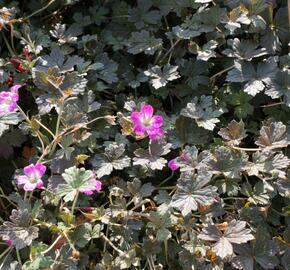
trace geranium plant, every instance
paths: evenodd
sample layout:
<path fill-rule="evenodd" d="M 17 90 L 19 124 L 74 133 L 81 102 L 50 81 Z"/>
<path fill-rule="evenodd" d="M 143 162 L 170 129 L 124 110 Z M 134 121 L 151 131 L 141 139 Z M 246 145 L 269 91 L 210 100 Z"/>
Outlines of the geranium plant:
<path fill-rule="evenodd" d="M 99 270 L 140 269 L 148 270 L 175 269 L 187 270 L 200 269 L 289 269 L 290 239 L 289 212 L 290 193 L 289 146 L 290 101 L 289 82 L 289 3 L 285 1 L 141 0 L 80 1 L 76 0 L 10 1 L 2 0 L 0 10 L 0 165 L 0 269 L 38 270 L 43 269 Z"/>

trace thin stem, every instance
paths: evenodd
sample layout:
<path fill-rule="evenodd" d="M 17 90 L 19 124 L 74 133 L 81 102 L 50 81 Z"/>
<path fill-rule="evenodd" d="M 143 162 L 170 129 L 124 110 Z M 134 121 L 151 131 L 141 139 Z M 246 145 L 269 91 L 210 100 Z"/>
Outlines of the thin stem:
<path fill-rule="evenodd" d="M 159 187 L 156 189 L 161 190 L 171 190 L 176 188 L 176 186 L 168 186 L 166 187 Z"/>
<path fill-rule="evenodd" d="M 146 203 L 148 203 L 152 200 L 148 199 L 145 199 L 131 209 L 130 211 L 133 211 Z"/>
<path fill-rule="evenodd" d="M 8 247 L 5 251 L 0 254 L 0 258 L 1 260 L 3 256 L 4 257 L 6 254 L 7 253 L 12 252 L 10 251 L 14 248 L 12 247 Z M 1 269 L 1 268 L 0 267 L 0 269 Z"/>
<path fill-rule="evenodd" d="M 229 67 L 224 69 L 221 71 L 217 73 L 210 77 L 210 80 L 212 80 L 216 77 L 219 76 L 225 72 L 229 71 L 230 70 L 236 66 L 234 65 L 233 65 Z"/>
<path fill-rule="evenodd" d="M 115 246 L 103 233 L 102 238 L 117 252 L 118 252 L 119 255 L 123 256 L 128 257 L 128 254 L 127 254 Z"/>
<path fill-rule="evenodd" d="M 22 263 L 19 251 L 17 248 L 15 248 L 18 261 L 20 265 L 21 267 L 22 265 Z"/>
<path fill-rule="evenodd" d="M 25 191 L 24 196 L 24 201 L 26 201 L 27 197 L 27 193 L 28 195 L 27 191 Z"/>
<path fill-rule="evenodd" d="M 154 260 L 152 254 L 150 257 L 151 263 L 153 267 L 153 270 L 155 270 L 155 265 Z"/>
<path fill-rule="evenodd" d="M 11 24 L 10 27 L 10 33 L 11 45 L 14 52 L 16 52 L 15 46 L 14 45 L 14 41 L 13 28 L 13 24 Z"/>
<path fill-rule="evenodd" d="M 4 250 L 5 254 L 3 256 L 6 254 L 5 258 L 3 260 L 1 266 L 0 264 L 0 269 L 3 269 L 4 263 L 5 265 L 6 259 L 7 259 L 9 254 L 10 254 L 13 249 L 14 248 L 10 247 L 5 251 Z M 0 256 L 0 260 L 2 257 L 3 252 Z"/>
<path fill-rule="evenodd" d="M 59 133 L 59 131 L 61 120 L 62 111 L 64 106 L 64 101 L 63 101 L 60 106 L 59 111 L 59 112 L 56 125 L 55 134 L 55 138 Z"/>
<path fill-rule="evenodd" d="M 7 209 L 2 199 L 2 197 L 0 194 L 0 204 L 2 208 L 3 208 L 6 213 Z"/>
<path fill-rule="evenodd" d="M 103 249 L 103 253 L 104 252 L 106 251 L 107 243 L 106 241 L 105 241 Z M 106 238 L 108 236 L 109 230 L 109 226 L 107 226 L 106 231 Z"/>
<path fill-rule="evenodd" d="M 166 183 L 167 182 L 171 179 L 172 179 L 172 178 L 174 175 L 174 171 L 172 171 L 171 175 L 165 179 L 158 185 L 159 187 Z"/>
<path fill-rule="evenodd" d="M 289 146 L 286 144 L 282 145 L 276 145 L 268 146 L 264 148 L 243 148 L 234 146 L 230 146 L 234 149 L 244 151 L 254 152 L 259 151 L 266 149 L 271 150 L 279 148 L 283 148 Z"/>
<path fill-rule="evenodd" d="M 9 203 L 15 207 L 17 207 L 17 205 L 10 200 L 4 193 L 2 193 L 3 192 L 2 189 L 3 188 L 0 188 L 2 194 L 1 196 L 0 194 L 0 197 L 5 198 Z"/>
<path fill-rule="evenodd" d="M 16 169 L 17 171 L 18 167 L 14 160 L 11 161 L 11 162 L 15 169 Z"/>
<path fill-rule="evenodd" d="M 177 187 L 175 185 L 173 189 L 169 194 L 171 196 L 177 189 Z"/>
<path fill-rule="evenodd" d="M 29 195 L 28 200 L 30 202 L 33 195 L 33 191 L 31 191 Z"/>
<path fill-rule="evenodd" d="M 269 107 L 273 107 L 279 105 L 286 104 L 283 102 L 279 102 L 275 103 L 259 106 L 264 108 Z"/>
<path fill-rule="evenodd" d="M 282 213 L 272 207 L 273 208 L 269 208 L 274 212 L 278 214 L 278 215 L 287 217 L 290 215 Z"/>
<path fill-rule="evenodd" d="M 166 241 L 168 240 L 164 241 L 164 248 L 166 261 L 167 265 L 169 265 L 168 260 L 168 241 Z"/>
<path fill-rule="evenodd" d="M 45 156 L 46 156 L 48 152 L 48 148 L 49 149 L 51 145 L 48 145 L 44 150 L 42 154 L 39 158 L 37 162 L 40 163 L 44 157 Z"/>
<path fill-rule="evenodd" d="M 55 136 L 51 130 L 49 129 L 39 121 L 36 119 L 33 120 L 35 121 L 42 127 L 54 138 L 55 138 Z"/>
<path fill-rule="evenodd" d="M 75 198 L 73 202 L 73 204 L 71 210 L 71 214 L 73 215 L 74 214 L 74 210 L 78 199 L 79 193 L 79 191 L 77 191 Z"/>
<path fill-rule="evenodd" d="M 147 260 L 149 267 L 150 270 L 154 270 L 154 264 L 152 267 L 151 263 L 151 261 L 148 256 Z"/>
<path fill-rule="evenodd" d="M 30 124 L 31 124 L 31 122 L 29 118 L 18 104 L 17 107 L 18 109 L 24 117 L 26 121 Z"/>
<path fill-rule="evenodd" d="M 45 150 L 45 146 L 40 134 L 38 133 L 40 132 L 36 132 L 36 135 L 38 139 L 39 140 L 41 145 L 42 151 L 43 153 Z"/>
<path fill-rule="evenodd" d="M 177 39 L 170 48 L 165 54 L 159 61 L 161 63 L 165 60 L 168 55 L 172 52 L 176 45 L 177 47 L 178 43 L 182 40 L 181 39 Z"/>
<path fill-rule="evenodd" d="M 228 200 L 246 200 L 249 198 L 235 197 L 225 197 L 227 198 L 222 198 L 222 200 L 225 200 L 223 201 Z"/>
<path fill-rule="evenodd" d="M 51 245 L 50 247 L 40 253 L 43 255 L 47 254 L 46 253 L 50 252 L 60 239 L 61 239 L 62 235 L 60 234 Z"/>
<path fill-rule="evenodd" d="M 28 19 L 41 12 L 47 8 L 54 2 L 57 0 L 51 0 L 46 4 L 48 5 L 46 5 L 38 10 L 37 10 L 31 14 L 24 18 L 22 18 L 18 19 L 19 22 L 23 22 L 23 21 Z"/>
<path fill-rule="evenodd" d="M 64 102 L 63 100 L 60 106 L 56 126 L 54 138 L 58 138 L 60 125 L 61 121 L 62 109 L 63 111 L 64 106 Z M 50 153 L 50 155 L 51 157 L 56 147 L 57 143 L 56 142 L 55 144 L 56 140 L 54 140 L 54 144 L 53 142 L 52 147 Z"/>
<path fill-rule="evenodd" d="M 112 117 L 116 118 L 115 116 L 108 115 L 104 116 L 103 116 L 95 118 L 88 122 L 84 124 L 72 129 L 73 130 L 68 130 L 60 134 L 63 136 L 64 135 L 68 135 L 75 132 L 80 129 L 83 128 L 84 128 L 88 125 L 98 120 L 102 119 L 106 119 L 108 117 Z"/>
<path fill-rule="evenodd" d="M 62 233 L 62 234 L 66 239 L 70 246 L 74 251 L 76 250 L 73 244 L 70 240 L 68 236 L 64 230 Z"/>
<path fill-rule="evenodd" d="M 17 55 L 13 52 L 13 51 L 5 35 L 3 31 L 1 31 L 1 34 L 3 38 L 9 52 L 11 56 Z"/>

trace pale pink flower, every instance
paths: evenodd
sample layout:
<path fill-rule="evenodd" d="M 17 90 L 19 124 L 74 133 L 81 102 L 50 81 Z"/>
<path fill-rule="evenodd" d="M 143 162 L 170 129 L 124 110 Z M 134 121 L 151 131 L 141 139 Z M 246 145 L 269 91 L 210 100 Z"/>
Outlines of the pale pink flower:
<path fill-rule="evenodd" d="M 176 171 L 180 167 L 177 162 L 176 159 L 173 159 L 168 162 L 168 166 L 172 171 Z"/>
<path fill-rule="evenodd" d="M 46 170 L 46 166 L 40 163 L 36 163 L 38 164 L 31 164 L 27 166 L 23 169 L 25 175 L 16 176 L 17 184 L 21 186 L 23 186 L 24 191 L 32 191 L 35 189 L 41 189 L 43 186 L 43 182 L 41 178 L 44 174 Z"/>
<path fill-rule="evenodd" d="M 131 113 L 131 121 L 133 122 L 134 126 L 134 130 L 135 134 L 139 136 L 143 136 L 147 133 L 150 139 L 151 140 L 155 140 L 163 136 L 164 134 L 163 129 L 161 128 L 163 124 L 163 117 L 159 115 L 153 115 L 154 110 L 152 106 L 150 105 L 143 105 L 140 112 L 136 112 L 136 111 Z"/>
<path fill-rule="evenodd" d="M 0 115 L 7 114 L 5 113 L 13 112 L 16 110 L 17 106 L 17 102 L 19 98 L 19 96 L 17 92 L 21 85 L 15 85 L 8 90 L 10 91 L 1 91 L 0 94 Z"/>
<path fill-rule="evenodd" d="M 80 188 L 79 191 L 80 192 L 88 196 L 92 195 L 95 191 L 98 192 L 102 189 L 102 182 L 98 180 L 94 180 L 96 181 L 95 186 L 95 187 L 91 189 L 92 188 Z"/>

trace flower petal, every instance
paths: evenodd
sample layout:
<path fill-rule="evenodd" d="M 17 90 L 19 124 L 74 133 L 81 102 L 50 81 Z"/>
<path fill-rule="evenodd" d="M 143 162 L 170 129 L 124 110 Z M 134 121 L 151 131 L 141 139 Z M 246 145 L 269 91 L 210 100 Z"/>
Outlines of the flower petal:
<path fill-rule="evenodd" d="M 42 189 L 43 187 L 43 182 L 40 178 L 38 181 L 37 179 L 36 186 L 37 189 Z"/>
<path fill-rule="evenodd" d="M 158 128 L 162 126 L 163 124 L 163 117 L 159 115 L 156 115 L 152 117 L 151 124 L 152 122 L 152 127 Z"/>
<path fill-rule="evenodd" d="M 12 86 L 9 90 L 12 92 L 17 93 L 15 92 L 19 91 L 17 90 L 23 86 L 21 85 L 15 84 L 17 85 Z"/>
<path fill-rule="evenodd" d="M 19 175 L 21 176 L 16 176 L 16 180 L 18 185 L 23 185 L 27 183 L 28 181 L 29 183 L 29 180 L 27 176 L 25 175 Z"/>
<path fill-rule="evenodd" d="M 80 192 L 88 196 L 92 195 L 94 190 L 83 188 L 84 189 L 80 188 L 79 191 Z"/>
<path fill-rule="evenodd" d="M 164 133 L 162 129 L 160 128 L 149 128 L 147 129 L 146 130 L 146 131 L 149 136 L 150 140 L 156 140 L 162 137 L 163 137 Z"/>
<path fill-rule="evenodd" d="M 43 176 L 46 170 L 46 166 L 40 163 L 38 163 L 35 165 L 35 168 L 39 173 L 40 178 L 42 176 Z"/>
<path fill-rule="evenodd" d="M 26 175 L 29 176 L 36 173 L 37 172 L 35 168 L 34 164 L 31 164 L 25 167 L 24 168 L 23 170 Z"/>
<path fill-rule="evenodd" d="M 9 239 L 10 240 L 5 240 L 5 244 L 8 246 L 12 246 L 13 245 L 13 241 Z"/>
<path fill-rule="evenodd" d="M 26 181 L 26 183 L 23 187 L 24 190 L 27 191 L 32 191 L 37 187 L 37 183 L 32 183 L 28 181 L 27 183 Z"/>
<path fill-rule="evenodd" d="M 102 187 L 102 182 L 98 180 L 96 180 L 96 190 L 97 192 L 101 191 Z"/>
<path fill-rule="evenodd" d="M 135 124 L 133 125 L 141 124 L 143 116 L 142 116 L 140 112 L 132 112 L 130 117 L 132 122 Z"/>
<path fill-rule="evenodd" d="M 146 128 L 144 126 L 140 125 L 136 125 L 134 128 L 134 133 L 137 135 L 141 136 L 145 134 Z"/>
<path fill-rule="evenodd" d="M 145 117 L 146 118 L 151 118 L 153 116 L 153 112 L 154 110 L 152 106 L 150 105 L 143 105 L 141 108 L 141 115 L 142 113 Z"/>
<path fill-rule="evenodd" d="M 179 169 L 179 165 L 176 163 L 176 159 L 173 159 L 168 162 L 168 167 L 173 171 L 177 171 L 175 170 Z"/>

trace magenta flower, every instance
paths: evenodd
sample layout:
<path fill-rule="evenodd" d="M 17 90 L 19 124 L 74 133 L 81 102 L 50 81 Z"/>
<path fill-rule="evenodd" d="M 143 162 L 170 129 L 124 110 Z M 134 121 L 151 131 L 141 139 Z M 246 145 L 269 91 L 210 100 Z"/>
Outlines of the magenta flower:
<path fill-rule="evenodd" d="M 143 136 L 147 133 L 150 139 L 151 140 L 155 140 L 163 136 L 164 134 L 163 130 L 161 127 L 163 124 L 163 117 L 159 115 L 153 115 L 154 110 L 152 106 L 150 105 L 143 105 L 140 112 L 132 112 L 131 115 L 131 121 L 133 122 L 134 126 L 134 130 L 135 134 L 139 136 Z"/>
<path fill-rule="evenodd" d="M 102 182 L 98 180 L 96 180 L 96 190 L 97 192 L 101 191 L 102 187 Z"/>
<path fill-rule="evenodd" d="M 172 171 L 176 171 L 180 167 L 176 161 L 176 159 L 173 159 L 168 162 L 168 166 Z"/>
<path fill-rule="evenodd" d="M 41 189 L 43 186 L 43 182 L 41 178 L 44 174 L 46 170 L 46 166 L 40 163 L 36 163 L 38 164 L 31 164 L 27 166 L 23 169 L 25 175 L 16 176 L 17 184 L 23 186 L 24 191 L 32 191 L 35 189 Z"/>
<path fill-rule="evenodd" d="M 5 113 L 13 112 L 16 110 L 17 106 L 17 102 L 19 98 L 19 96 L 17 92 L 21 85 L 15 85 L 9 89 L 11 91 L 1 91 L 0 94 L 0 115 L 7 114 Z"/>
<path fill-rule="evenodd" d="M 92 189 L 88 188 L 80 188 L 79 191 L 80 192 L 88 196 L 92 195 L 95 191 L 99 192 L 102 188 L 102 182 L 98 180 L 96 180 L 95 188 Z"/>
<path fill-rule="evenodd" d="M 6 240 L 4 241 L 7 246 L 12 246 L 13 245 L 13 241 L 11 240 Z"/>

